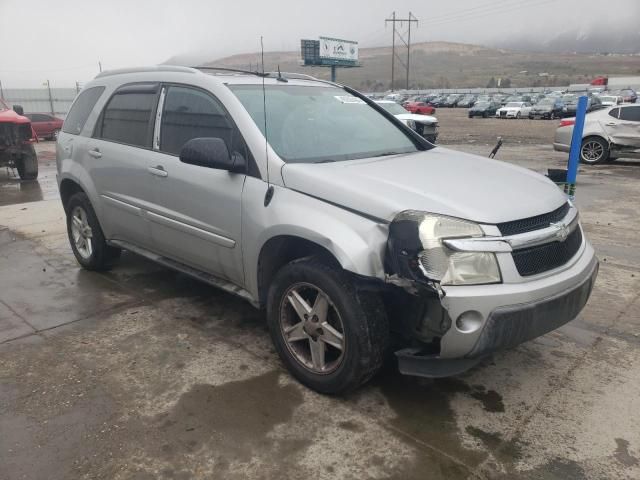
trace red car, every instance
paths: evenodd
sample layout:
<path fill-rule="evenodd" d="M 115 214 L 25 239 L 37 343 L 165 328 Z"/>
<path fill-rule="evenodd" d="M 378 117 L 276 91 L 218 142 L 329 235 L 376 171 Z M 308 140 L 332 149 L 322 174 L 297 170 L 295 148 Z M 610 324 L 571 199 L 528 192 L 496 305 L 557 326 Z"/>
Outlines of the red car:
<path fill-rule="evenodd" d="M 412 113 L 417 114 L 431 115 L 435 112 L 436 108 L 423 102 L 408 102 L 405 106 L 406 110 Z"/>
<path fill-rule="evenodd" d="M 63 120 L 49 114 L 43 113 L 28 113 L 24 115 L 30 119 L 33 128 L 39 138 L 47 138 L 52 140 L 55 139 L 57 134 L 62 129 Z"/>

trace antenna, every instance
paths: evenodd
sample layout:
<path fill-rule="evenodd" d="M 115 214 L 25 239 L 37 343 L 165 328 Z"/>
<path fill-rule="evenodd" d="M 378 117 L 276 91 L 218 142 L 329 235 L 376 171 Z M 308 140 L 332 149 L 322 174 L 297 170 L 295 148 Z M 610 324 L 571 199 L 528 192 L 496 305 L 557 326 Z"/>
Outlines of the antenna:
<path fill-rule="evenodd" d="M 260 40 L 261 46 L 262 79 L 263 101 L 264 134 L 265 138 L 265 149 L 266 171 L 266 178 L 268 186 L 264 201 L 264 207 L 268 206 L 273 196 L 274 189 L 272 185 L 270 185 L 269 170 L 268 145 L 267 115 L 266 104 L 265 74 L 263 37 L 261 36 Z"/>

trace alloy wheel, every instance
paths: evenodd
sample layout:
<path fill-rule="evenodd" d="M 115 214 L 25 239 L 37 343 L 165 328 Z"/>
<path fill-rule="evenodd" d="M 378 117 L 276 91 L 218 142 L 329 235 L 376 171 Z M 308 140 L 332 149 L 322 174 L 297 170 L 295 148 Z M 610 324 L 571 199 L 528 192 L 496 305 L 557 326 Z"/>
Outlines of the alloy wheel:
<path fill-rule="evenodd" d="M 73 241 L 76 249 L 82 258 L 88 260 L 91 256 L 93 252 L 92 241 L 92 230 L 88 222 L 87 214 L 83 208 L 77 205 L 73 210 L 71 216 L 71 232 Z"/>
<path fill-rule="evenodd" d="M 589 141 L 584 144 L 581 151 L 582 157 L 586 162 L 590 163 L 594 163 L 601 159 L 604 154 L 604 149 L 601 143 L 596 141 Z"/>
<path fill-rule="evenodd" d="M 308 283 L 296 283 L 287 290 L 281 300 L 279 316 L 281 331 L 287 348 L 300 365 L 312 372 L 318 374 L 327 374 L 336 370 L 343 361 L 346 345 L 343 324 L 338 311 L 327 294 L 317 287 Z"/>

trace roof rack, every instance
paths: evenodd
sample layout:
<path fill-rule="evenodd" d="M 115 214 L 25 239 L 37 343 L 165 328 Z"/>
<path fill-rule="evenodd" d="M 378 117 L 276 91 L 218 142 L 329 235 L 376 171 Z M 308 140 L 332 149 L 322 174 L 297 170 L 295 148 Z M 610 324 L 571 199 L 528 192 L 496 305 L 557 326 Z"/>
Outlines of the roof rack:
<path fill-rule="evenodd" d="M 192 73 L 197 73 L 197 70 L 190 67 L 166 65 L 156 65 L 158 66 L 123 68 L 104 71 L 99 73 L 95 78 L 101 78 L 120 74 L 154 72 L 169 72 Z"/>
<path fill-rule="evenodd" d="M 273 71 L 263 72 L 229 68 L 224 67 L 204 66 L 194 66 L 193 69 L 200 70 L 209 70 L 222 72 L 222 74 L 227 73 L 239 73 L 258 76 L 258 77 L 273 78 L 279 78 L 315 81 L 318 82 L 330 84 L 336 86 L 340 86 L 339 84 L 325 80 L 319 79 L 310 75 L 294 72 L 283 72 Z"/>

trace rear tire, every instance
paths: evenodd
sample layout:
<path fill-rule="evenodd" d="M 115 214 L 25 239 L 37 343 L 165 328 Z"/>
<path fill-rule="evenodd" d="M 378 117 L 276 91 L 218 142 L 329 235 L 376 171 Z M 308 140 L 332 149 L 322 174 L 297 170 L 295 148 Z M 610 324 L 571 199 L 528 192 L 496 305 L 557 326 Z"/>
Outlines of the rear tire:
<path fill-rule="evenodd" d="M 389 331 L 384 305 L 376 293 L 359 291 L 348 274 L 320 257 L 308 257 L 288 263 L 277 273 L 269 289 L 267 307 L 267 319 L 272 340 L 281 359 L 293 376 L 307 387 L 324 394 L 340 394 L 355 389 L 369 380 L 382 366 L 388 343 Z"/>
<path fill-rule="evenodd" d="M 600 137 L 588 137 L 583 139 L 580 152 L 580 161 L 585 164 L 593 165 L 605 162 L 609 156 L 609 146 L 605 140 Z"/>
<path fill-rule="evenodd" d="M 106 241 L 95 212 L 85 192 L 79 192 L 71 196 L 65 207 L 67 215 L 67 230 L 70 243 L 74 254 L 79 264 L 87 270 L 100 271 L 110 270 L 115 264 L 121 255 L 121 249 L 109 246 Z"/>
<path fill-rule="evenodd" d="M 34 146 L 29 144 L 28 146 L 16 161 L 16 166 L 19 175 L 22 180 L 35 180 L 38 176 L 38 161 Z"/>

